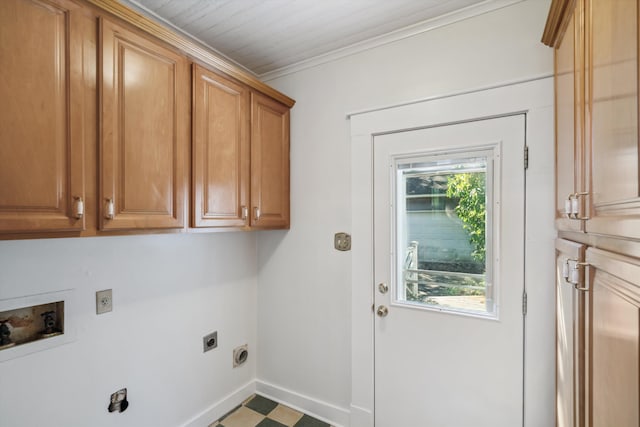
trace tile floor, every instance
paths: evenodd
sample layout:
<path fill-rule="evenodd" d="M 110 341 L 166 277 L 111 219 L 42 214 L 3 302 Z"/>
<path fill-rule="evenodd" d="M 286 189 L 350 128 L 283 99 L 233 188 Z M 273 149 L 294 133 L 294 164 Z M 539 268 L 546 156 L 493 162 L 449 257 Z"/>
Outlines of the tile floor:
<path fill-rule="evenodd" d="M 259 395 L 253 395 L 242 404 L 209 426 L 210 427 L 331 427 L 329 424 L 280 404 L 276 402 Z"/>

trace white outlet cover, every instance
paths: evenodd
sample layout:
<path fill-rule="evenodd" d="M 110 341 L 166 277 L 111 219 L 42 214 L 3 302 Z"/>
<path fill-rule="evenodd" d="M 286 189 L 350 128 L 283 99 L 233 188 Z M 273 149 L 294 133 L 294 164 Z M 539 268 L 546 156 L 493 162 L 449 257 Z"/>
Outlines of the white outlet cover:
<path fill-rule="evenodd" d="M 96 314 L 103 314 L 109 312 L 111 312 L 113 308 L 113 303 L 112 292 L 111 288 L 106 290 L 96 291 Z"/>

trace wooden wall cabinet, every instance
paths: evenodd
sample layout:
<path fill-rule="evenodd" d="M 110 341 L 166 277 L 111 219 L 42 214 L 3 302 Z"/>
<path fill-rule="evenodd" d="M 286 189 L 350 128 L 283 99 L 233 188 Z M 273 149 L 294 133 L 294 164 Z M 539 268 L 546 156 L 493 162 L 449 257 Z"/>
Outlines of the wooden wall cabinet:
<path fill-rule="evenodd" d="M 192 167 L 192 200 L 191 219 L 193 227 L 246 227 L 249 223 L 250 147 L 250 90 L 244 86 L 198 65 L 193 65 L 193 144 Z"/>
<path fill-rule="evenodd" d="M 83 41 L 85 36 L 90 38 L 82 24 L 78 5 L 70 1 L 62 0 L 55 3 L 44 1 L 5 0 L 0 3 L 0 67 L 3 76 L 0 85 L 0 99 L 4 100 L 0 119 L 0 233 L 19 233 L 42 231 L 79 231 L 84 228 L 85 186 L 83 145 L 85 136 L 84 95 L 86 74 L 93 72 L 85 68 L 83 60 Z"/>
<path fill-rule="evenodd" d="M 193 83 L 194 90 L 193 139 L 193 184 L 192 227 L 237 227 L 261 229 L 289 228 L 289 108 L 272 99 L 250 91 L 247 87 L 194 64 Z"/>
<path fill-rule="evenodd" d="M 263 229 L 276 228 L 289 228 L 290 218 L 290 177 L 289 138 L 290 120 L 289 108 L 265 96 L 252 92 L 251 101 L 251 119 L 252 123 L 251 142 L 251 227 Z"/>
<path fill-rule="evenodd" d="M 614 236 L 640 238 L 640 153 L 638 149 L 638 0 L 565 0 L 553 2 L 551 9 L 565 7 L 564 24 L 557 24 L 559 34 L 555 39 L 545 33 L 546 42 L 555 47 L 556 81 L 556 224 L 559 230 L 604 234 Z M 564 204 L 569 200 L 574 200 L 573 214 L 567 215 Z"/>
<path fill-rule="evenodd" d="M 113 0 L 4 0 L 0 2 L 0 66 L 3 76 L 0 93 L 4 102 L 0 116 L 0 239 L 37 237 L 78 236 L 142 232 L 189 232 L 189 226 L 200 229 L 269 229 L 289 227 L 289 111 L 294 101 L 170 30 Z"/>
<path fill-rule="evenodd" d="M 186 203 L 189 131 L 189 79 L 187 58 L 104 18 L 100 22 L 100 45 L 101 71 L 100 84 L 101 104 L 99 216 L 101 230 L 183 228 Z"/>

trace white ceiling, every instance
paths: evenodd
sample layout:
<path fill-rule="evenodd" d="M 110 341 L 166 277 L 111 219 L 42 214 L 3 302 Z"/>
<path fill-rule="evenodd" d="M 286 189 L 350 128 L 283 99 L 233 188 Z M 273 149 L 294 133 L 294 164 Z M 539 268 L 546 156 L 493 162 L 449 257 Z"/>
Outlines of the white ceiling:
<path fill-rule="evenodd" d="M 379 41 L 381 45 L 385 36 L 416 28 L 440 18 L 462 13 L 467 15 L 481 13 L 501 7 L 519 0 L 121 0 L 149 15 L 173 26 L 210 47 L 259 76 L 274 72 L 342 50 L 359 46 L 364 49 L 368 41 Z"/>

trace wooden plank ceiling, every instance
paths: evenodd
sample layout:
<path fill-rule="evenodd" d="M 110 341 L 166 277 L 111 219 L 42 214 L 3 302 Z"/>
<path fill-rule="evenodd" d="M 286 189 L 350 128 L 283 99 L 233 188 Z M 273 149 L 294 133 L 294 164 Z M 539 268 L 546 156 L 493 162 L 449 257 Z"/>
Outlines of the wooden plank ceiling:
<path fill-rule="evenodd" d="M 270 72 L 374 38 L 480 3 L 487 3 L 487 0 L 122 0 L 164 20 L 220 52 L 258 75 Z"/>

